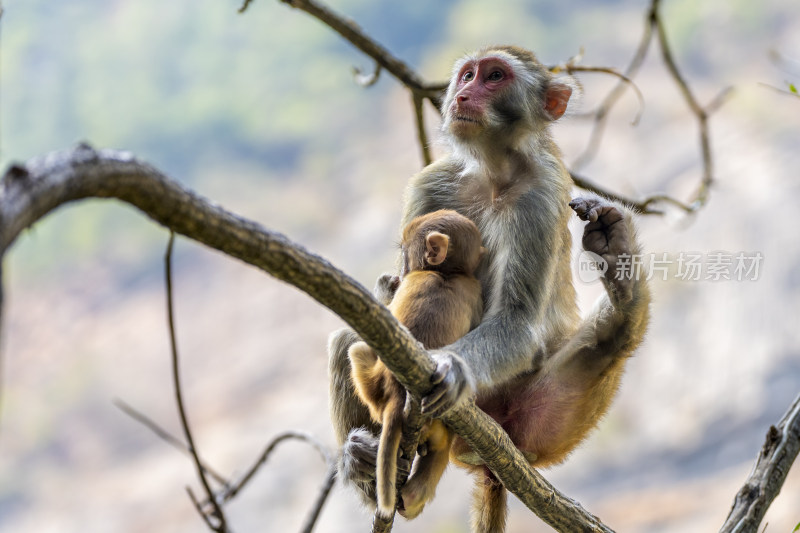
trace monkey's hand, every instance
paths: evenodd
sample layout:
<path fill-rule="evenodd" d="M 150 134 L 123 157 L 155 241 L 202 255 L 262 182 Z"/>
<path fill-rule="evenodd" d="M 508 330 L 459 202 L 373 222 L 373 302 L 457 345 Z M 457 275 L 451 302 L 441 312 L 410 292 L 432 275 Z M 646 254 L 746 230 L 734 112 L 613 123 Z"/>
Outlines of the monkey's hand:
<path fill-rule="evenodd" d="M 375 298 L 385 305 L 388 305 L 392 300 L 400 284 L 400 278 L 396 275 L 386 273 L 383 274 L 377 279 L 373 294 Z"/>
<path fill-rule="evenodd" d="M 632 300 L 633 284 L 637 275 L 635 262 L 631 252 L 634 248 L 633 239 L 634 235 L 628 215 L 623 210 L 609 201 L 599 197 L 580 197 L 571 201 L 569 205 L 582 220 L 590 222 L 585 226 L 582 242 L 585 250 L 599 256 L 605 263 L 604 275 L 612 297 L 622 304 Z"/>
<path fill-rule="evenodd" d="M 375 473 L 379 443 L 379 439 L 364 428 L 356 428 L 351 431 L 343 445 L 339 465 L 339 473 L 344 481 L 359 485 L 373 483 L 375 479 Z"/>
<path fill-rule="evenodd" d="M 422 413 L 433 418 L 438 418 L 458 404 L 475 394 L 476 387 L 472 372 L 463 360 L 453 352 L 441 351 L 434 351 L 430 354 L 437 363 L 437 367 L 431 378 L 432 389 L 422 397 L 421 402 Z"/>

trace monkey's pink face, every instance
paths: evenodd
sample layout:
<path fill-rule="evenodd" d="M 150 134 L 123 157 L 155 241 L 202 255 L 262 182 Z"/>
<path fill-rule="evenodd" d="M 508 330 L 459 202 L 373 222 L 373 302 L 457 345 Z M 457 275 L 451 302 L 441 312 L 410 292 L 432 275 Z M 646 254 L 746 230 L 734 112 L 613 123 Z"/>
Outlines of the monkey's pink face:
<path fill-rule="evenodd" d="M 513 82 L 515 76 L 511 65 L 501 57 L 491 56 L 475 60 L 469 60 L 462 66 L 457 75 L 456 90 L 453 100 L 448 110 L 450 132 L 459 137 L 467 137 L 479 133 L 486 125 L 487 112 L 503 90 Z"/>

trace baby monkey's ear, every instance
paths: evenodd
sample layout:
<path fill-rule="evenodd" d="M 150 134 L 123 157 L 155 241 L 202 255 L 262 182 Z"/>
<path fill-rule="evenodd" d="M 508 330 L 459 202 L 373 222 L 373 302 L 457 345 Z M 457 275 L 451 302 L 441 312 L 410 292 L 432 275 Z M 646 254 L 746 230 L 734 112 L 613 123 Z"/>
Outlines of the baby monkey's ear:
<path fill-rule="evenodd" d="M 432 231 L 426 237 L 426 260 L 429 265 L 440 265 L 446 259 L 449 243 L 449 237 L 446 235 L 436 231 Z"/>

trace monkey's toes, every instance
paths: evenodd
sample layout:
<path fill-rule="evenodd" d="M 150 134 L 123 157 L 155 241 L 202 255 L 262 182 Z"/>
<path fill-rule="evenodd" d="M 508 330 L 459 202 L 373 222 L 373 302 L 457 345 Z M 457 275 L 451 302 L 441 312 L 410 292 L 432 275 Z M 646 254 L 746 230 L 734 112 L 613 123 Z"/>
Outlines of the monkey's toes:
<path fill-rule="evenodd" d="M 598 199 L 592 198 L 586 198 L 580 197 L 572 200 L 568 205 L 574 210 L 581 220 L 593 222 L 597 221 L 599 214 L 599 209 L 602 204 Z"/>

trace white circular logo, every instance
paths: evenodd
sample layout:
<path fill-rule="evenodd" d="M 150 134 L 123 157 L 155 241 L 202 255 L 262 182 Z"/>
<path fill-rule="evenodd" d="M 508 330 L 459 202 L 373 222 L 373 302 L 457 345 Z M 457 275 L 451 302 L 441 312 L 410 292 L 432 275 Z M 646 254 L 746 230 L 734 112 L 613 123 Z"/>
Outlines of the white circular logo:
<path fill-rule="evenodd" d="M 608 269 L 608 263 L 599 255 L 589 251 L 582 251 L 578 258 L 578 276 L 581 281 L 585 283 L 592 283 L 604 276 Z"/>

